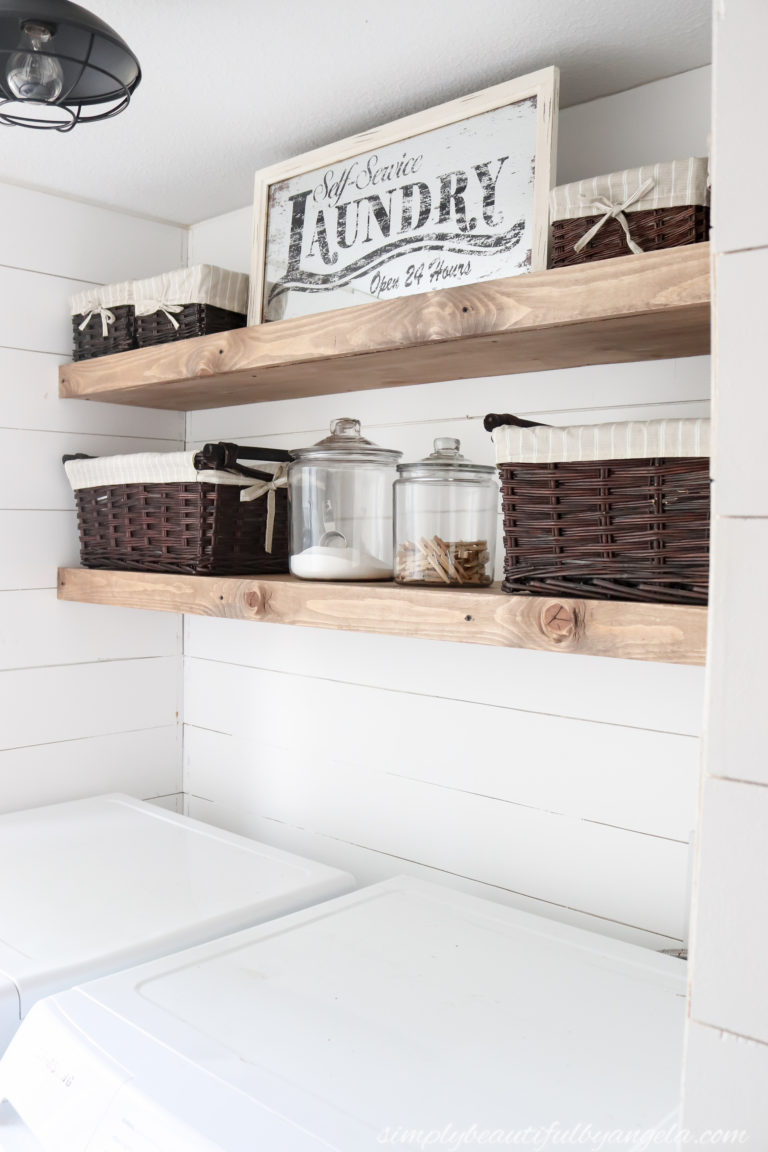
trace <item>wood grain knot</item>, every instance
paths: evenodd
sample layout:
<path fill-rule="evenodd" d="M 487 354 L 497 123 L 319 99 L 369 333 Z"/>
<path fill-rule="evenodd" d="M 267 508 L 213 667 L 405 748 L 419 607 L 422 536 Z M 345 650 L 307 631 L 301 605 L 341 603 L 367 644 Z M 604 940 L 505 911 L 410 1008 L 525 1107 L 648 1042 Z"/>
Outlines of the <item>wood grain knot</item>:
<path fill-rule="evenodd" d="M 245 593 L 245 602 L 248 608 L 258 613 L 264 608 L 264 598 L 261 592 L 257 589 L 252 589 Z"/>
<path fill-rule="evenodd" d="M 580 636 L 583 629 L 583 616 L 579 606 L 555 602 L 544 606 L 541 615 L 541 624 L 542 630 L 549 640 L 557 644 L 562 644 L 576 639 Z"/>

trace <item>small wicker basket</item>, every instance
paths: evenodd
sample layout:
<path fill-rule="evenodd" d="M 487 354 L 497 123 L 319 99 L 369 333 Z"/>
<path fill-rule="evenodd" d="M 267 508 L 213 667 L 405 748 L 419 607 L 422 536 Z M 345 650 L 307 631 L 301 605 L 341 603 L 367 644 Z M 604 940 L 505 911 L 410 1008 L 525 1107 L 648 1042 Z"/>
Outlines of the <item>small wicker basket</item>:
<path fill-rule="evenodd" d="M 133 283 L 133 290 L 136 312 L 136 337 L 138 346 L 148 346 L 235 329 L 246 325 L 249 276 L 208 265 L 196 265 Z"/>
<path fill-rule="evenodd" d="M 118 284 L 96 287 L 74 295 L 70 300 L 73 334 L 73 360 L 80 361 L 136 348 L 135 315 L 132 291 L 132 282 L 123 282 Z"/>
<path fill-rule="evenodd" d="M 220 443 L 206 445 L 202 452 L 154 453 L 94 458 L 81 455 L 64 457 L 67 474 L 75 493 L 83 567 L 203 575 L 249 575 L 288 572 L 289 542 L 286 472 L 290 454 L 285 451 Z M 256 468 L 245 465 L 244 460 L 256 464 Z"/>
<path fill-rule="evenodd" d="M 555 428 L 523 421 L 508 415 L 489 415 L 484 426 L 493 433 L 501 481 L 505 560 L 502 588 L 505 592 L 668 603 L 706 604 L 708 596 L 710 502 L 709 420 L 666 420 Z"/>
<path fill-rule="evenodd" d="M 610 174 L 557 187 L 551 194 L 550 212 L 552 228 L 550 266 L 558 267 L 706 241 L 709 237 L 709 204 L 708 167 L 706 158 L 690 158 Z"/>

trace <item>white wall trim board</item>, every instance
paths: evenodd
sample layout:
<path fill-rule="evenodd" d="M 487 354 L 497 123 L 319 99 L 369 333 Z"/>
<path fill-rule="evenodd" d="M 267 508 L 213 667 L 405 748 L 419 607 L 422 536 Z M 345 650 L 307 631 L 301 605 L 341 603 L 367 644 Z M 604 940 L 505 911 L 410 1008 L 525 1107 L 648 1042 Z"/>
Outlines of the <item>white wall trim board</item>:
<path fill-rule="evenodd" d="M 754 594 L 756 574 L 761 572 L 768 552 L 768 504 L 761 472 L 765 447 L 757 432 L 768 413 L 764 379 L 764 289 L 768 267 L 768 227 L 749 190 L 764 185 L 768 169 L 765 149 L 750 147 L 760 135 L 760 113 L 768 96 L 768 80 L 760 50 L 768 33 L 768 7 L 760 0 L 717 0 L 714 7 L 713 126 L 713 405 L 714 409 L 712 575 L 705 697 L 705 730 L 694 890 L 689 1012 L 684 1073 L 682 1124 L 696 1134 L 708 1129 L 736 1129 L 745 1133 L 740 1146 L 759 1152 L 768 1146 L 768 1113 L 765 1107 L 765 1086 L 768 1075 L 768 1012 L 763 959 L 768 948 L 768 923 L 764 888 L 768 856 L 768 770 L 766 763 L 765 655 L 768 632 Z"/>

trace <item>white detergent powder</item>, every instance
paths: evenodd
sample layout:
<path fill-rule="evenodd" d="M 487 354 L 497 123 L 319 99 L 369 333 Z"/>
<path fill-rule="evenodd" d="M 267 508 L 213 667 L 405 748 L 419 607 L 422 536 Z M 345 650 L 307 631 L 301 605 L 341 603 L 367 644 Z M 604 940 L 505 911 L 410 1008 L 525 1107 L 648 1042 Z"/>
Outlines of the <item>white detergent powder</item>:
<path fill-rule="evenodd" d="M 349 547 L 334 547 L 315 545 L 290 558 L 290 569 L 293 576 L 306 579 L 331 580 L 374 580 L 391 579 L 393 575 L 393 566 L 365 551 Z"/>

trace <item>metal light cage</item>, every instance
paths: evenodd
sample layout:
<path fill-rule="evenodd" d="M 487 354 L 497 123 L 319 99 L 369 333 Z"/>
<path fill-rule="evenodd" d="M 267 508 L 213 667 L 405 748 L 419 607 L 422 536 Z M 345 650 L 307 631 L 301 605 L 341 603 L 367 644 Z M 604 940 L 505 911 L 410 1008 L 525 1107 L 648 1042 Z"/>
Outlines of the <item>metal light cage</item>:
<path fill-rule="evenodd" d="M 141 78 L 141 69 L 137 58 L 128 46 L 109 25 L 70 0 L 0 0 L 0 124 L 66 132 L 79 124 L 105 120 L 125 110 Z M 52 36 L 45 50 L 38 50 L 37 55 L 55 58 L 63 72 L 62 93 L 53 101 L 42 103 L 18 98 L 9 87 L 7 75 L 9 57 L 23 50 L 24 25 L 38 23 L 51 29 Z M 27 115 L 23 109 L 34 109 Z"/>

